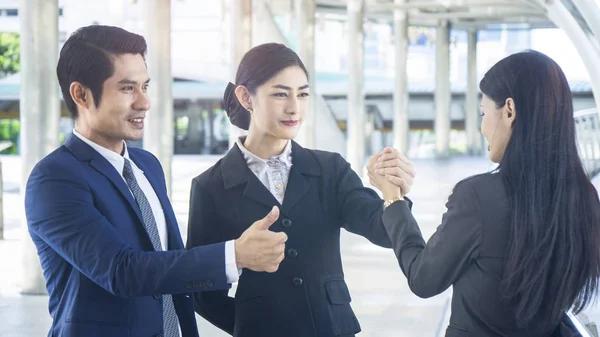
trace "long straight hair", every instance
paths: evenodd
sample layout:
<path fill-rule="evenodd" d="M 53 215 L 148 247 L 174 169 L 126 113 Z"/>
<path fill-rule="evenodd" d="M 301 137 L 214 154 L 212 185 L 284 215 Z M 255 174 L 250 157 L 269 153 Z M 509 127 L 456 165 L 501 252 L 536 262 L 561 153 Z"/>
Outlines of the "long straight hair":
<path fill-rule="evenodd" d="M 516 114 L 511 137 L 498 168 L 508 192 L 512 209 L 511 230 L 506 267 L 502 284 L 503 295 L 516 308 L 516 319 L 520 327 L 534 326 L 540 329 L 553 330 L 566 309 L 573 308 L 575 312 L 581 311 L 596 295 L 600 273 L 600 204 L 597 193 L 583 167 L 577 151 L 571 91 L 565 76 L 558 64 L 544 54 L 532 50 L 508 56 L 492 67 L 480 82 L 480 90 L 497 104 L 498 108 L 504 107 L 507 97 L 515 101 Z"/>

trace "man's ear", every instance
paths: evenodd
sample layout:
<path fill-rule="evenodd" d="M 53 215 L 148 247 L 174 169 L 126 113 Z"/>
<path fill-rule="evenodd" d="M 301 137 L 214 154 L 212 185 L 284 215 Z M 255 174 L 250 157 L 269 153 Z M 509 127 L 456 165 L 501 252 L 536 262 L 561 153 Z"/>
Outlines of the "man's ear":
<path fill-rule="evenodd" d="M 88 110 L 95 105 L 92 96 L 91 90 L 84 86 L 80 82 L 74 81 L 76 82 L 71 83 L 69 90 L 70 95 L 73 100 L 77 106 L 79 108 L 83 110 Z"/>

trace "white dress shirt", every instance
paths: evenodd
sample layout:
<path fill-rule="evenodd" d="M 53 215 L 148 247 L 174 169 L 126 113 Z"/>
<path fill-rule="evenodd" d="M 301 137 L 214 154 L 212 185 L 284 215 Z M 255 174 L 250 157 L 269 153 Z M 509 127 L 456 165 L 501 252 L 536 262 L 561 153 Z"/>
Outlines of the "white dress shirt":
<path fill-rule="evenodd" d="M 245 137 L 240 137 L 236 142 L 242 153 L 249 168 L 278 201 L 282 205 L 289 178 L 290 171 L 292 166 L 292 151 L 291 141 L 288 142 L 281 154 L 272 157 L 267 160 L 260 158 L 246 149 L 244 145 Z"/>
<path fill-rule="evenodd" d="M 163 250 L 168 250 L 168 234 L 165 216 L 160 202 L 156 193 L 141 169 L 129 158 L 127 147 L 124 141 L 124 152 L 122 156 L 113 151 L 99 145 L 86 138 L 73 129 L 73 134 L 89 145 L 100 154 L 114 167 L 124 180 L 123 174 L 124 162 L 126 158 L 130 161 L 134 175 L 140 188 L 145 195 L 151 207 L 153 215 L 155 219 L 159 234 Z M 235 259 L 235 254 L 234 239 L 225 243 L 226 278 L 228 283 L 232 284 L 238 281 L 239 277 L 239 273 Z"/>

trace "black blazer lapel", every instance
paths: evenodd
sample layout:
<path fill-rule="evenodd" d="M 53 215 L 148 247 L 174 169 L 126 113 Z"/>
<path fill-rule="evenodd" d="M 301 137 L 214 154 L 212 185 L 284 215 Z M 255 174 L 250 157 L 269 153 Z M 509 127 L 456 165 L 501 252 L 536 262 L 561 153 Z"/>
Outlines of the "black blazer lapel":
<path fill-rule="evenodd" d="M 307 194 L 311 187 L 309 180 L 308 182 L 307 176 L 321 176 L 321 169 L 319 164 L 309 150 L 305 149 L 292 140 L 292 165 L 284 199 L 282 211 L 288 214 L 297 203 Z"/>
<path fill-rule="evenodd" d="M 255 202 L 270 208 L 274 205 L 278 205 L 281 209 L 281 206 L 277 200 L 248 167 L 246 162 L 237 144 L 226 154 L 222 161 L 222 172 L 225 189 L 230 189 L 243 184 L 246 184 L 243 196 Z"/>

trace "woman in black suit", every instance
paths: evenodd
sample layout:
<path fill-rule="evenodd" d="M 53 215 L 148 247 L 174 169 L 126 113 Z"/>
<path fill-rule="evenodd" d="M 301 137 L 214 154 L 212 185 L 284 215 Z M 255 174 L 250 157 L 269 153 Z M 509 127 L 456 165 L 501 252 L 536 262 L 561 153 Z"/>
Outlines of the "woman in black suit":
<path fill-rule="evenodd" d="M 413 292 L 423 298 L 434 296 L 453 286 L 452 313 L 446 337 L 540 337 L 565 335 L 565 326 L 561 324 L 565 311 L 573 307 L 576 312 L 586 306 L 597 291 L 600 271 L 600 205 L 597 192 L 583 168 L 577 151 L 571 93 L 568 83 L 560 67 L 548 57 L 533 50 L 509 56 L 492 67 L 480 82 L 482 123 L 481 131 L 489 143 L 490 160 L 500 165 L 495 171 L 466 179 L 456 185 L 446 205 L 447 209 L 436 232 L 426 244 L 415 220 L 405 202 L 394 203 L 383 214 L 384 223 L 400 265 Z M 369 164 L 369 174 L 373 185 L 384 188 L 388 183 L 376 173 L 385 173 L 385 169 Z"/>
<path fill-rule="evenodd" d="M 227 291 L 200 292 L 195 295 L 196 311 L 214 325 L 237 337 L 315 337 L 352 336 L 360 331 L 360 325 L 350 306 L 351 299 L 344 277 L 340 252 L 340 228 L 356 233 L 383 247 L 392 247 L 381 219 L 385 200 L 389 203 L 403 198 L 410 188 L 414 172 L 410 162 L 396 152 L 388 153 L 391 162 L 396 162 L 394 176 L 402 171 L 401 181 L 388 176 L 393 183 L 382 188 L 383 200 L 372 190 L 364 187 L 359 177 L 339 154 L 305 149 L 293 141 L 309 106 L 308 73 L 298 56 L 291 49 L 279 44 L 264 44 L 251 49 L 243 58 L 237 72 L 236 83 L 228 85 L 224 98 L 224 106 L 233 124 L 248 131 L 225 156 L 212 167 L 194 179 L 192 183 L 187 248 L 235 239 L 246 229 L 250 219 L 260 219 L 274 206 L 280 207 L 280 217 L 269 230 L 287 233 L 285 258 L 275 273 L 259 273 L 244 269 L 240 275 L 235 299 L 228 297 Z"/>

